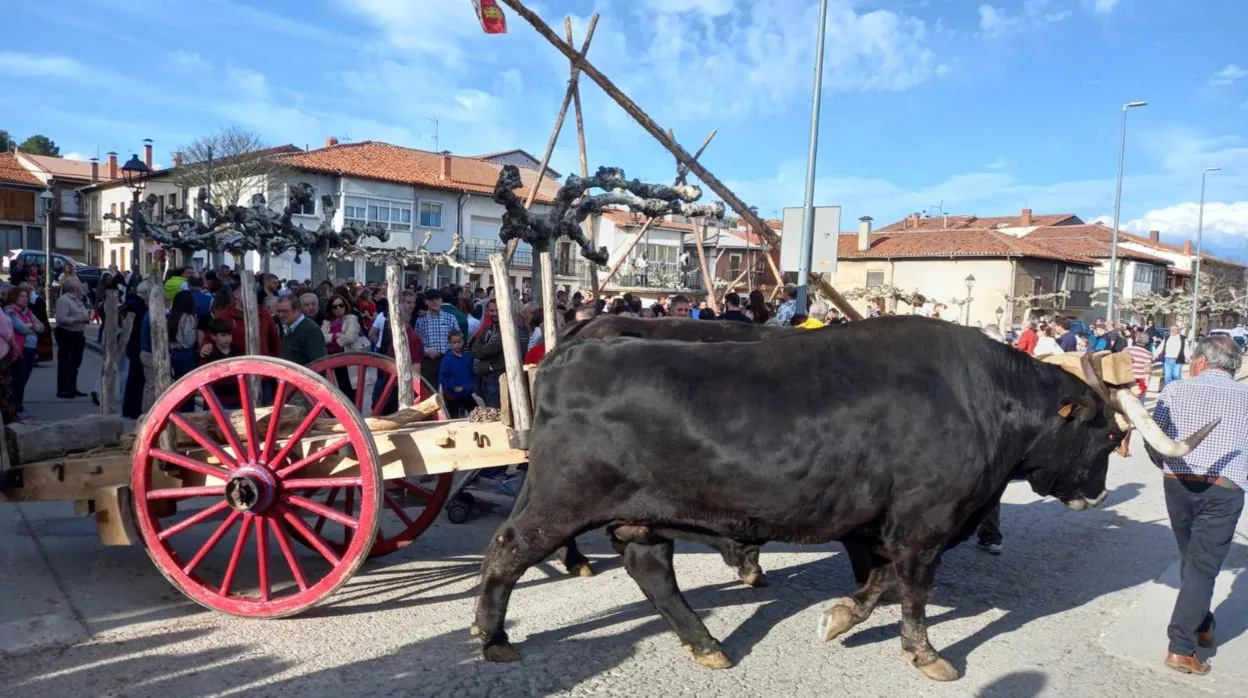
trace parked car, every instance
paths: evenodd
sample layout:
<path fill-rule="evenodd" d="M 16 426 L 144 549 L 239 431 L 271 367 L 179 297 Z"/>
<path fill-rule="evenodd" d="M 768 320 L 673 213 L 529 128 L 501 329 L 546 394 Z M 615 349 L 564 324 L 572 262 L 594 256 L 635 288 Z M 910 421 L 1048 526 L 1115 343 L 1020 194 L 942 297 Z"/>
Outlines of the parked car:
<path fill-rule="evenodd" d="M 105 269 L 101 267 L 92 266 L 58 253 L 53 253 L 52 257 L 54 270 L 63 268 L 67 265 L 72 265 L 78 278 L 87 286 L 88 290 L 94 290 L 98 284 Z M 35 264 L 46 265 L 46 256 L 44 252 L 39 250 L 31 250 L 17 249 L 9 252 L 3 258 L 3 267 L 9 276 L 12 272 L 12 265 L 15 261 L 24 266 Z"/>

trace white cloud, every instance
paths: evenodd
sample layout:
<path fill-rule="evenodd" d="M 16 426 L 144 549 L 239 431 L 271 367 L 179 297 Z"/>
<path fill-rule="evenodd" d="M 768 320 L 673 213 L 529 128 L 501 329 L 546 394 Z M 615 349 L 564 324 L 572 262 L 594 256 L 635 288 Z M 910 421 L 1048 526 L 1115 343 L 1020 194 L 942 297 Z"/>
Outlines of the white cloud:
<path fill-rule="evenodd" d="M 985 38 L 996 39 L 1040 29 L 1047 25 L 1063 21 L 1071 15 L 1071 10 L 1055 5 L 1054 0 L 1025 0 L 1019 12 L 1011 13 L 1005 9 L 986 4 L 979 5 L 980 29 Z"/>
<path fill-rule="evenodd" d="M 65 159 L 73 160 L 84 161 L 88 160 L 88 156 L 76 151 L 61 155 Z"/>
<path fill-rule="evenodd" d="M 241 68 L 230 68 L 227 72 L 227 76 L 232 86 L 249 96 L 259 98 L 266 97 L 269 91 L 267 80 L 263 74 L 249 69 Z"/>
<path fill-rule="evenodd" d="M 182 50 L 178 50 L 171 55 L 172 63 L 176 66 L 183 69 L 195 71 L 207 71 L 213 69 L 213 64 L 209 61 L 205 59 L 197 52 Z"/>
<path fill-rule="evenodd" d="M 1097 14 L 1107 14 L 1113 10 L 1120 0 L 1084 0 L 1085 5 L 1091 4 L 1093 11 Z"/>
<path fill-rule="evenodd" d="M 989 163 L 985 166 L 987 169 L 998 170 L 1004 169 L 1008 166 L 1008 162 L 1003 158 L 997 158 L 997 159 Z"/>
<path fill-rule="evenodd" d="M 643 0 L 642 4 L 651 12 L 671 14 L 689 12 L 698 12 L 710 17 L 722 16 L 731 12 L 734 8 L 734 0 Z"/>
<path fill-rule="evenodd" d="M 1199 203 L 1194 200 L 1148 211 L 1141 217 L 1127 222 L 1124 227 L 1139 232 L 1158 230 L 1172 237 L 1194 238 L 1198 229 Z M 1227 202 L 1205 201 L 1203 222 L 1203 236 L 1208 240 L 1240 240 L 1248 242 L 1248 201 Z"/>
<path fill-rule="evenodd" d="M 1208 83 L 1212 86 L 1221 86 L 1230 85 L 1238 80 L 1248 76 L 1248 70 L 1232 63 L 1215 73 L 1210 78 Z"/>
<path fill-rule="evenodd" d="M 0 52 L 0 73 L 30 77 L 45 77 L 82 78 L 87 76 L 89 72 L 85 66 L 76 60 L 67 56 L 30 54 L 26 53 Z"/>

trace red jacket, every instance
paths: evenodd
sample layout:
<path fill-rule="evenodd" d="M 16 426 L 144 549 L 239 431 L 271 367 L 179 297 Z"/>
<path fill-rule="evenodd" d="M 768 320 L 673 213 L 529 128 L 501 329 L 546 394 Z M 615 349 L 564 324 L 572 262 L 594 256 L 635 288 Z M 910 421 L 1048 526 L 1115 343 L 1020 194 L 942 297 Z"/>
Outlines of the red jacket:
<path fill-rule="evenodd" d="M 535 346 L 526 353 L 523 359 L 523 365 L 534 365 L 540 363 L 545 351 L 544 346 L 544 342 L 539 341 Z"/>
<path fill-rule="evenodd" d="M 259 312 L 259 324 L 260 336 L 259 340 L 260 354 L 266 356 L 280 356 L 281 341 L 276 323 L 268 312 L 261 308 Z M 245 321 L 242 310 L 236 306 L 231 306 L 223 310 L 217 311 L 216 317 L 231 323 L 232 327 L 232 338 L 231 347 L 240 353 L 245 353 L 246 349 L 245 340 Z"/>
<path fill-rule="evenodd" d="M 1023 331 L 1014 345 L 1015 348 L 1030 355 L 1034 355 L 1038 340 L 1038 335 L 1036 331 L 1029 328 Z"/>

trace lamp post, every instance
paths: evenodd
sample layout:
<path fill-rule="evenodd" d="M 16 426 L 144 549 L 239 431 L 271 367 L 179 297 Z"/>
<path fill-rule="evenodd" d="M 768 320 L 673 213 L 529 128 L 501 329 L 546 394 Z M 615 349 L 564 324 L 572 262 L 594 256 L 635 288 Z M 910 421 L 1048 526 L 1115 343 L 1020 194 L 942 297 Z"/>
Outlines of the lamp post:
<path fill-rule="evenodd" d="M 136 283 L 141 277 L 140 250 L 140 231 L 139 208 L 140 197 L 146 183 L 145 177 L 150 171 L 142 159 L 135 153 L 125 165 L 121 168 L 125 185 L 132 195 L 131 219 L 130 223 L 132 247 L 132 282 Z"/>
<path fill-rule="evenodd" d="M 1117 279 L 1117 252 L 1121 202 L 1121 198 L 1125 152 L 1127 113 L 1129 109 L 1147 106 L 1147 101 L 1134 101 L 1123 105 L 1120 132 L 1120 143 L 1113 222 L 1107 305 L 1107 320 L 1112 325 L 1114 321 L 1115 309 L 1115 298 Z"/>
<path fill-rule="evenodd" d="M 828 0 L 821 0 L 820 6 L 814 72 L 814 84 L 803 214 L 803 225 L 801 239 L 796 306 L 802 314 L 807 311 L 807 293 L 813 253 L 814 231 L 814 216 L 813 203 L 816 180 L 816 166 L 818 143 L 826 21 L 828 8 Z"/>
<path fill-rule="evenodd" d="M 970 303 L 972 299 L 971 293 L 976 281 L 974 274 L 966 276 L 965 283 L 967 290 L 965 317 L 966 317 L 965 324 L 969 327 L 970 321 Z"/>
<path fill-rule="evenodd" d="M 1203 211 L 1205 202 L 1206 180 L 1208 173 L 1220 171 L 1220 166 L 1202 169 L 1200 201 L 1198 212 L 1198 225 L 1194 269 L 1193 296 L 1189 334 L 1189 339 L 1195 339 L 1197 328 L 1200 284 L 1201 252 L 1203 232 Z"/>
<path fill-rule="evenodd" d="M 51 185 L 40 194 L 40 198 L 43 204 L 44 218 L 44 237 L 43 244 L 45 256 L 43 268 L 43 295 L 49 317 L 53 312 L 51 292 L 52 279 L 51 275 L 52 261 L 52 229 L 55 210 L 55 197 Z"/>

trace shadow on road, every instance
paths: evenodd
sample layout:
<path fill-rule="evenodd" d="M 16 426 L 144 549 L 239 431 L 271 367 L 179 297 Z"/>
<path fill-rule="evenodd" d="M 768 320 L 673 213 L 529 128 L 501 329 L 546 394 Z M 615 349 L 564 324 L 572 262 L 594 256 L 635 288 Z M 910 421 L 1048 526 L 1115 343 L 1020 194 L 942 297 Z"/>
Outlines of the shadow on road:
<path fill-rule="evenodd" d="M 978 698 L 1032 698 L 1039 695 L 1048 682 L 1043 673 L 1036 671 L 1021 671 L 1009 674 L 995 681 L 982 689 L 976 694 Z"/>

